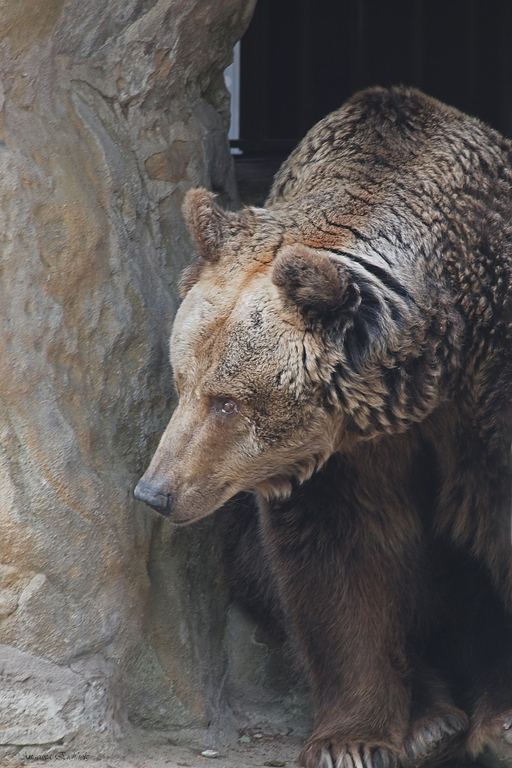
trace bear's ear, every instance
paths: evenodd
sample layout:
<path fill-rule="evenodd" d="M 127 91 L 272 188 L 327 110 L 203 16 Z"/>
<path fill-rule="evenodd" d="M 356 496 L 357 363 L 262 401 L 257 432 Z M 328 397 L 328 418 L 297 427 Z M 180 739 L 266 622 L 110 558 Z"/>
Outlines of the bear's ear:
<path fill-rule="evenodd" d="M 186 194 L 182 210 L 189 229 L 197 243 L 200 257 L 208 262 L 216 262 L 220 257 L 223 245 L 229 237 L 236 214 L 225 211 L 216 204 L 214 194 L 203 188 L 189 190 Z"/>
<path fill-rule="evenodd" d="M 337 268 L 328 257 L 311 248 L 301 244 L 295 244 L 284 247 L 275 259 L 272 274 L 272 280 L 285 296 L 297 306 L 303 314 L 314 317 L 350 313 L 355 312 L 360 303 L 360 293 L 356 284 L 351 284 L 341 265 Z"/>

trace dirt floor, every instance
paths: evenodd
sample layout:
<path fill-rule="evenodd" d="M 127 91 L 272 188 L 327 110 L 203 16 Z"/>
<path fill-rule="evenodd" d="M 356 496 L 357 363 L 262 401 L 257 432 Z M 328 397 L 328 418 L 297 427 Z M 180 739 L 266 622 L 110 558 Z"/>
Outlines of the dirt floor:
<path fill-rule="evenodd" d="M 249 743 L 242 742 L 238 746 L 227 749 L 212 750 L 212 756 L 204 756 L 205 749 L 173 745 L 164 736 L 160 742 L 153 735 L 150 739 L 142 732 L 139 746 L 134 748 L 133 753 L 122 758 L 90 759 L 86 753 L 56 754 L 30 758 L 30 753 L 28 747 L 15 757 L 5 757 L 0 759 L 1 768 L 34 768 L 43 764 L 53 766 L 59 765 L 66 768 L 259 768 L 263 766 L 278 768 L 293 768 L 296 764 L 296 759 L 303 743 L 300 738 L 291 736 L 274 736 L 253 734 Z"/>

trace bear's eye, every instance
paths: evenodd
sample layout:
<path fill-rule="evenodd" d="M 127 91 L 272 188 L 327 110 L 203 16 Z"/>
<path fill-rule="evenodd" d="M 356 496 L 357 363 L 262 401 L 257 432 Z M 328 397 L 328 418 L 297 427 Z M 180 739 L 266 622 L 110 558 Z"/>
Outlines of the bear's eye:
<path fill-rule="evenodd" d="M 227 399 L 222 402 L 221 412 L 226 415 L 231 415 L 238 412 L 239 408 L 238 404 L 233 400 Z"/>
<path fill-rule="evenodd" d="M 239 412 L 240 408 L 238 403 L 234 400 L 230 398 L 222 397 L 224 398 L 216 398 L 212 399 L 212 403 L 211 407 L 213 412 L 219 415 L 226 416 L 234 415 Z"/>

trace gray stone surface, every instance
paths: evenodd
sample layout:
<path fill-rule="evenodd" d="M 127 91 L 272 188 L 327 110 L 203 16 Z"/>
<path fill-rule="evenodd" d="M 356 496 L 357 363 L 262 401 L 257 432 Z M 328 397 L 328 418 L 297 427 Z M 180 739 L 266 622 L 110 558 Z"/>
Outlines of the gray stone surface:
<path fill-rule="evenodd" d="M 12 755 L 28 744 L 42 750 L 84 748 L 99 754 L 118 741 L 128 721 L 150 728 L 202 729 L 225 712 L 228 659 L 226 588 L 219 569 L 214 518 L 178 534 L 132 498 L 132 488 L 145 467 L 171 411 L 174 397 L 167 357 L 168 336 L 177 301 L 176 283 L 183 266 L 191 259 L 191 245 L 179 211 L 186 189 L 200 184 L 216 190 L 227 205 L 237 204 L 226 132 L 229 104 L 222 77 L 234 44 L 248 24 L 256 0 L 5 0 L 0 9 L 0 241 L 0 629 L 2 684 L 0 726 L 0 750 Z"/>
<path fill-rule="evenodd" d="M 114 688 L 118 673 L 113 664 L 109 664 L 98 654 L 65 667 L 36 657 L 9 646 L 0 645 L 0 746 L 22 747 L 26 745 L 43 754 L 53 745 L 64 745 L 72 741 L 75 749 L 88 748 L 93 735 L 103 741 L 103 747 L 114 748 L 126 725 L 125 717 L 121 709 L 121 700 Z"/>

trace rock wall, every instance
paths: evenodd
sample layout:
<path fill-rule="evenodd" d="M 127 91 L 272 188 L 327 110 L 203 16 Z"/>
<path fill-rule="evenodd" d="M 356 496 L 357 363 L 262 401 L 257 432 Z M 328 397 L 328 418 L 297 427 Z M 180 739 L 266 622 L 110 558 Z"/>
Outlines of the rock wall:
<path fill-rule="evenodd" d="M 174 399 L 167 357 L 168 336 L 176 304 L 176 279 L 193 251 L 179 211 L 187 188 L 202 184 L 217 191 L 227 205 L 234 205 L 236 195 L 226 134 L 230 106 L 221 74 L 248 23 L 256 0 L 5 0 L 0 10 L 0 26 L 5 36 L 0 45 L 0 504 L 0 752 L 13 753 L 30 744 L 32 751 L 86 747 L 94 752 L 108 750 L 126 730 L 127 723 L 162 728 L 205 726 L 222 713 L 227 657 L 224 640 L 228 600 L 218 564 L 214 519 L 177 534 L 132 498 L 132 488 L 143 471 L 170 414 Z"/>

